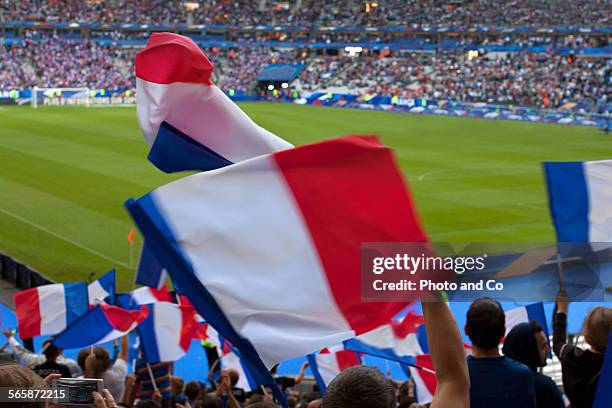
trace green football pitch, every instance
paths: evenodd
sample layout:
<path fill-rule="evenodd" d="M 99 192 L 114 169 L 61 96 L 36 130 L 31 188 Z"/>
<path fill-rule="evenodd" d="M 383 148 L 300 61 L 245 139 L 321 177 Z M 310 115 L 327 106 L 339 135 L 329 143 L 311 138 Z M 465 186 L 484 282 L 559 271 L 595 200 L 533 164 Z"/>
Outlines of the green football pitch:
<path fill-rule="evenodd" d="M 296 145 L 348 134 L 378 134 L 387 145 L 394 148 L 400 165 L 406 177 L 429 235 L 435 242 L 554 242 L 541 167 L 541 161 L 578 161 L 610 159 L 612 155 L 611 138 L 592 128 L 386 113 L 276 104 L 258 103 L 241 106 L 259 124 Z M 17 259 L 57 281 L 84 280 L 91 272 L 100 274 L 113 267 L 117 268 L 120 290 L 131 288 L 141 237 L 136 237 L 136 258 L 132 262 L 127 237 L 133 225 L 122 205 L 127 198 L 139 196 L 184 174 L 170 176 L 160 172 L 146 160 L 147 146 L 139 131 L 133 107 L 109 108 L 57 108 L 1 107 L 0 112 L 0 251 Z"/>

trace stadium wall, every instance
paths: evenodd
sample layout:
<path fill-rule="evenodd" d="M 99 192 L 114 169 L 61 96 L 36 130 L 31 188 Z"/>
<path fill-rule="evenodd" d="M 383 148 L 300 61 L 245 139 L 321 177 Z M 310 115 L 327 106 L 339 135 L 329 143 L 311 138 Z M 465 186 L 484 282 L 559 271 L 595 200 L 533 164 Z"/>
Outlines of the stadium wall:
<path fill-rule="evenodd" d="M 0 278 L 15 285 L 18 289 L 27 289 L 53 283 L 52 281 L 41 273 L 18 261 L 4 254 L 0 254 Z"/>

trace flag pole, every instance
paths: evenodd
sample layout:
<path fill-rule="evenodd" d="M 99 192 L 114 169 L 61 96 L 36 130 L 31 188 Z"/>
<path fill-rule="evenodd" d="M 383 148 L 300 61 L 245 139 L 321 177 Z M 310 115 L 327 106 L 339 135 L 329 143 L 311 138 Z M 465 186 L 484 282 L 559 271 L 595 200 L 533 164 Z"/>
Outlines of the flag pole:
<path fill-rule="evenodd" d="M 155 391 L 158 391 L 158 388 L 154 378 L 150 364 L 150 363 L 147 362 L 147 368 L 149 376 Z"/>

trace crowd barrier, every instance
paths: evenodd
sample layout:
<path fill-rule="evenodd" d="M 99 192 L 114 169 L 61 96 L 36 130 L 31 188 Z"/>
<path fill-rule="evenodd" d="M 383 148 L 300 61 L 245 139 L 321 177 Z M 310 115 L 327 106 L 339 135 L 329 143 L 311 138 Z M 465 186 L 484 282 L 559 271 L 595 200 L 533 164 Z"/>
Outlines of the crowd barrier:
<path fill-rule="evenodd" d="M 53 282 L 42 274 L 32 269 L 28 266 L 6 255 L 0 254 L 0 278 L 13 284 L 20 289 L 27 289 L 49 284 Z"/>

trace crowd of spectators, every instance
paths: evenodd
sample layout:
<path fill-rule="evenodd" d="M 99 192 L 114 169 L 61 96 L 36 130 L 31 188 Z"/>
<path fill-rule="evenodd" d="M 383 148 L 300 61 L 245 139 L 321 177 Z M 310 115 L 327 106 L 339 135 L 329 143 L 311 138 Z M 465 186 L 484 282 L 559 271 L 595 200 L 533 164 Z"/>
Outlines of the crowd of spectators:
<path fill-rule="evenodd" d="M 190 13 L 194 24 L 221 24 L 239 27 L 265 24 L 380 27 L 395 26 L 439 26 L 468 28 L 481 27 L 535 27 L 539 28 L 560 27 L 606 27 L 610 25 L 611 11 L 607 0 L 477 0 L 458 2 L 438 0 L 389 0 L 367 1 L 336 0 L 323 2 L 316 0 L 266 0 L 262 1 L 232 0 L 191 1 L 199 6 L 188 13 L 183 0 L 0 0 L 0 21 L 32 21 L 108 23 L 185 23 Z"/>
<path fill-rule="evenodd" d="M 432 294 L 433 298 L 421 303 L 437 385 L 431 408 L 487 408 L 492 407 L 565 408 L 564 394 L 574 408 L 592 408 L 601 376 L 608 375 L 602 369 L 612 327 L 612 309 L 600 306 L 592 308 L 584 318 L 582 333 L 585 347 L 567 340 L 567 324 L 570 303 L 566 292 L 559 291 L 552 320 L 552 345 L 542 322 L 531 321 L 516 324 L 507 333 L 506 314 L 498 301 L 487 297 L 476 299 L 468 308 L 464 331 L 472 345 L 466 349 L 451 311 L 440 295 Z M 122 337 L 111 354 L 105 347 L 90 347 L 80 351 L 76 361 L 65 357 L 62 350 L 47 341 L 41 354 L 28 350 L 15 338 L 13 330 L 4 329 L 5 343 L 0 348 L 0 387 L 44 388 L 60 377 L 103 379 L 105 390 L 94 394 L 96 408 L 277 408 L 269 387 L 261 387 L 249 392 L 239 386 L 240 373 L 232 368 L 219 368 L 218 364 L 209 361 L 209 368 L 202 366 L 201 380 L 185 382 L 182 377 L 175 375 L 172 361 L 149 364 L 142 353 L 135 357 L 133 369 L 129 374 L 129 336 Z M 427 408 L 431 404 L 419 404 L 414 397 L 421 385 L 412 380 L 396 382 L 373 367 L 359 365 L 346 369 L 334 378 L 324 394 L 310 380 L 303 384 L 308 363 L 304 363 L 296 376 L 277 376 L 275 368 L 271 371 L 276 383 L 287 397 L 291 408 Z M 552 350 L 562 365 L 562 389 L 539 369 L 547 365 Z M 43 408 L 45 404 L 15 402 L 5 406 L 12 408 Z"/>
<path fill-rule="evenodd" d="M 35 41 L 25 40 L 25 46 L 0 46 L 0 91 L 37 87 L 87 87 L 95 89 L 130 89 L 134 87 L 135 81 L 133 66 L 136 50 L 132 48 L 104 47 L 90 41 L 81 41 L 59 40 L 52 38 Z"/>
<path fill-rule="evenodd" d="M 491 53 L 468 58 L 465 52 L 454 51 L 444 52 L 365 53 L 352 57 L 345 54 L 326 55 L 304 50 L 278 50 L 267 47 L 220 48 L 212 47 L 204 50 L 215 66 L 213 79 L 222 89 L 245 92 L 254 91 L 260 70 L 268 64 L 304 64 L 305 68 L 298 79 L 299 90 L 311 92 L 331 88 L 343 88 L 352 93 L 470 102 L 481 102 L 553 108 L 570 103 L 588 102 L 594 105 L 609 103 L 612 92 L 612 58 L 591 58 L 543 53 Z M 133 63 L 137 49 L 131 48 L 99 46 L 93 41 L 44 38 L 37 41 L 25 40 L 25 46 L 0 46 L 0 91 L 38 87 L 83 87 L 118 90 L 135 89 Z"/>

